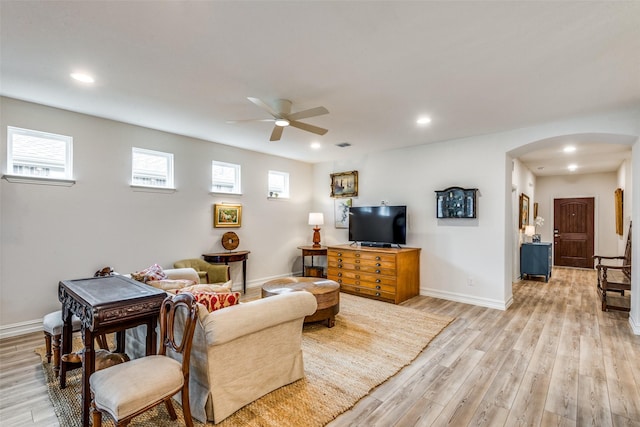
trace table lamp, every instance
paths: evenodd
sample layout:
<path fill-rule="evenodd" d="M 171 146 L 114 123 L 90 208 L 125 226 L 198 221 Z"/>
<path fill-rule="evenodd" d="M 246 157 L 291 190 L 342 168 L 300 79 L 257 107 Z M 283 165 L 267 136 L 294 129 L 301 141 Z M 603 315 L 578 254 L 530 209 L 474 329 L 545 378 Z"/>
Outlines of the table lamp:
<path fill-rule="evenodd" d="M 535 234 L 535 226 L 531 225 L 527 225 L 526 227 L 525 225 L 525 230 L 524 234 L 532 238 Z"/>
<path fill-rule="evenodd" d="M 313 236 L 313 248 L 317 248 L 321 247 L 320 242 L 321 238 L 319 233 L 320 229 L 318 226 L 324 224 L 323 213 L 309 213 L 308 224 L 311 225 L 315 225 Z"/>

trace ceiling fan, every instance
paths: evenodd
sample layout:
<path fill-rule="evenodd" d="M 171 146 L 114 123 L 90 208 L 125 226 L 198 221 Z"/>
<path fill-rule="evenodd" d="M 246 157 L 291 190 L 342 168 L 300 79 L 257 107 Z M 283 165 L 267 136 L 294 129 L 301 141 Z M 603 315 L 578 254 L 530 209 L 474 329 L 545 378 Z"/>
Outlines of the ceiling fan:
<path fill-rule="evenodd" d="M 326 134 L 328 130 L 323 128 L 298 121 L 298 120 L 322 115 L 330 113 L 325 107 L 317 107 L 293 113 L 291 113 L 291 101 L 284 99 L 278 99 L 275 103 L 275 109 L 270 106 L 258 98 L 248 97 L 251 102 L 263 109 L 274 117 L 270 119 L 229 120 L 227 123 L 233 123 L 259 121 L 270 121 L 276 123 L 271 134 L 270 141 L 276 141 L 280 140 L 285 126 L 291 126 L 306 131 L 320 135 Z"/>

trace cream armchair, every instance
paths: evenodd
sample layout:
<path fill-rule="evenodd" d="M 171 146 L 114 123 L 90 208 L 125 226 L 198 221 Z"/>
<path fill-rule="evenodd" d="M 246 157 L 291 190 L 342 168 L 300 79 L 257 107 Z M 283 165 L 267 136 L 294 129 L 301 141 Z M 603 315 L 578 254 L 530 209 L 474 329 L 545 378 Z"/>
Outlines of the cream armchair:
<path fill-rule="evenodd" d="M 229 265 L 221 265 L 211 264 L 201 259 L 186 259 L 174 262 L 174 268 L 192 268 L 197 271 L 201 283 L 212 284 L 216 283 L 227 282 L 230 278 L 229 269 Z"/>
<path fill-rule="evenodd" d="M 305 292 L 293 292 L 239 304 L 209 313 L 203 306 L 199 305 L 198 318 L 193 340 L 190 368 L 190 404 L 193 417 L 203 422 L 210 421 L 218 423 L 249 403 L 278 388 L 304 377 L 303 359 L 301 346 L 303 321 L 305 316 L 313 314 L 318 306 L 313 294 Z M 145 341 L 145 326 L 127 330 L 126 352 L 132 358 L 144 357 Z M 170 279 L 189 278 L 188 269 L 165 270 Z"/>

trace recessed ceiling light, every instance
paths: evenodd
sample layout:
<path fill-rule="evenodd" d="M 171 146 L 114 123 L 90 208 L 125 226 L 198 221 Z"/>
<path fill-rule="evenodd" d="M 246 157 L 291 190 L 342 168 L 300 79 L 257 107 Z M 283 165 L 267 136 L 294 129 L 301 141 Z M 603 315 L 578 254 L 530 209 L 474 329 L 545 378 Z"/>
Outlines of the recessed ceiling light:
<path fill-rule="evenodd" d="M 312 142 L 310 145 L 311 148 L 315 150 L 319 149 L 321 148 L 321 144 L 318 142 Z"/>
<path fill-rule="evenodd" d="M 83 73 L 71 73 L 70 76 L 74 79 L 81 82 L 86 83 L 94 83 L 95 79 L 91 76 L 87 74 Z"/>
<path fill-rule="evenodd" d="M 577 165 L 575 164 L 571 164 L 568 166 L 568 170 L 572 172 L 576 170 L 577 170 Z"/>
<path fill-rule="evenodd" d="M 422 124 L 420 125 L 428 124 L 431 122 L 431 118 L 427 116 L 421 116 L 423 117 L 419 117 L 416 121 L 417 124 Z"/>
<path fill-rule="evenodd" d="M 566 153 L 576 152 L 576 147 L 574 146 L 567 146 L 562 150 Z"/>

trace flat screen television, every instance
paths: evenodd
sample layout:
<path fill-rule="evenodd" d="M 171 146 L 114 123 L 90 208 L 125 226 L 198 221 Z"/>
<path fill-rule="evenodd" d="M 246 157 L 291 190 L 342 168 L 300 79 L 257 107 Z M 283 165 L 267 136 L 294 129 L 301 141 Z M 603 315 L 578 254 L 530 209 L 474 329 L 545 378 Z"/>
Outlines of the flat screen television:
<path fill-rule="evenodd" d="M 406 244 L 406 206 L 365 206 L 361 207 L 351 207 L 349 210 L 349 240 L 367 246 L 386 246 Z"/>

